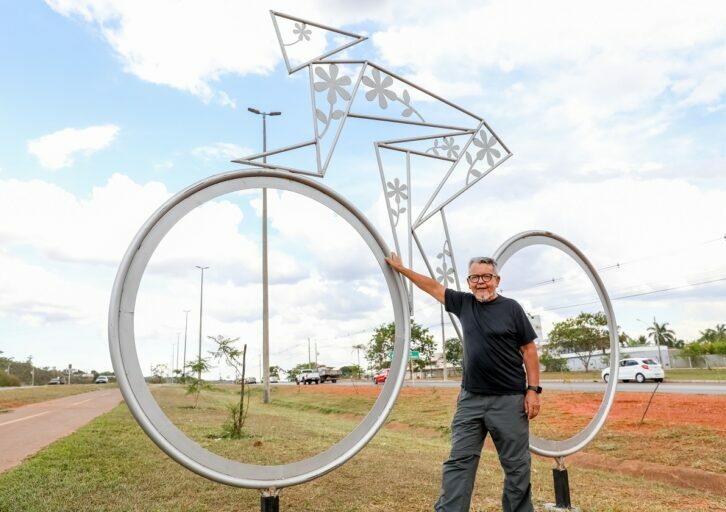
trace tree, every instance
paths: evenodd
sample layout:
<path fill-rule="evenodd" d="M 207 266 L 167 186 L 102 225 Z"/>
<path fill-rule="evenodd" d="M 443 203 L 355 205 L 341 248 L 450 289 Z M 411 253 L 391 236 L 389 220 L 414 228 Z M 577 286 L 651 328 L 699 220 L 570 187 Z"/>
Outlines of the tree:
<path fill-rule="evenodd" d="M 545 367 L 545 371 L 550 372 L 562 372 L 569 371 L 569 368 L 567 364 L 567 360 L 564 358 L 558 357 L 550 352 L 551 351 L 546 348 L 545 347 L 539 357 L 539 361 Z"/>
<path fill-rule="evenodd" d="M 227 365 L 233 367 L 240 376 L 240 402 L 229 407 L 231 419 L 224 428 L 226 436 L 234 439 L 238 439 L 242 437 L 242 431 L 249 407 L 249 391 L 247 394 L 247 402 L 245 407 L 245 381 L 247 344 L 245 344 L 241 350 L 233 346 L 240 338 L 231 339 L 220 335 L 214 337 L 208 336 L 217 346 L 216 351 L 212 352 L 212 357 L 216 360 L 224 360 Z"/>
<path fill-rule="evenodd" d="M 458 337 L 454 337 L 446 340 L 446 352 L 445 357 L 447 362 L 458 368 L 462 368 L 463 364 L 463 346 L 461 341 Z"/>
<path fill-rule="evenodd" d="M 357 365 L 359 369 L 361 368 L 360 361 L 360 351 L 362 350 L 366 350 L 366 345 L 364 344 L 357 344 L 352 346 L 353 349 L 357 351 L 358 360 L 358 364 Z M 358 375 L 357 373 L 357 378 L 360 379 L 361 377 L 361 372 L 359 371 Z"/>
<path fill-rule="evenodd" d="M 190 361 L 186 366 L 191 371 L 187 375 L 185 381 L 187 387 L 186 392 L 187 395 L 192 394 L 196 394 L 194 408 L 197 408 L 199 396 L 203 389 L 208 389 L 212 387 L 201 378 L 201 374 L 210 370 L 211 366 L 206 358 L 197 357 L 197 359 Z"/>
<path fill-rule="evenodd" d="M 708 328 L 704 331 L 700 332 L 701 336 L 698 341 L 702 341 L 711 342 L 722 340 L 726 340 L 726 324 L 717 324 L 715 328 Z"/>
<path fill-rule="evenodd" d="M 667 328 L 668 322 L 658 324 L 654 317 L 653 325 L 647 328 L 649 338 L 653 340 L 656 345 L 664 345 L 673 348 L 678 348 L 678 341 L 673 330 Z"/>
<path fill-rule="evenodd" d="M 607 319 L 604 313 L 600 312 L 594 314 L 582 312 L 576 317 L 555 323 L 552 330 L 549 334 L 549 345 L 550 349 L 559 353 L 572 352 L 582 361 L 584 367 L 588 371 L 591 358 L 597 350 L 604 350 L 609 347 L 609 339 L 607 325 Z"/>
<path fill-rule="evenodd" d="M 389 352 L 393 352 L 395 337 L 395 323 L 391 322 L 387 324 L 382 324 L 376 328 L 372 337 L 366 349 L 366 358 L 376 370 L 390 367 L 390 363 Z M 420 352 L 422 358 L 414 362 L 419 369 L 427 365 L 430 365 L 433 358 L 435 347 L 434 339 L 427 329 L 412 321 L 411 326 L 411 350 Z"/>
<path fill-rule="evenodd" d="M 353 378 L 355 377 L 360 378 L 362 371 L 361 367 L 357 365 L 347 365 L 340 368 L 342 378 Z"/>
<path fill-rule="evenodd" d="M 281 367 L 277 366 L 270 366 L 269 369 L 269 373 L 271 377 L 274 377 L 278 379 L 280 378 L 280 373 L 284 371 Z"/>
<path fill-rule="evenodd" d="M 164 377 L 168 372 L 168 365 L 164 364 L 158 364 L 151 367 L 151 371 L 152 375 L 150 382 L 155 384 L 162 383 L 164 379 Z"/>

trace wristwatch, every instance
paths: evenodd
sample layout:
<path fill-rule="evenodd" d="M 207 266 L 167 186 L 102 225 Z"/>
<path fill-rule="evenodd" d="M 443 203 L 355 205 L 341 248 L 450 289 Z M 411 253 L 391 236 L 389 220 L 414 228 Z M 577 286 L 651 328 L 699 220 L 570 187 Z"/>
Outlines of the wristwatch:
<path fill-rule="evenodd" d="M 531 390 L 537 392 L 535 393 L 541 394 L 543 389 L 542 388 L 541 386 L 536 386 L 528 385 L 527 388 L 527 390 Z"/>

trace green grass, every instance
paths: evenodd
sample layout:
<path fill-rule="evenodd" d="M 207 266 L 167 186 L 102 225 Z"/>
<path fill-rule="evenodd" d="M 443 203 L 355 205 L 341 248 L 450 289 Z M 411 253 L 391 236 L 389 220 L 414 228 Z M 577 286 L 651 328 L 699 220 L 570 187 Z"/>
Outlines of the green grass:
<path fill-rule="evenodd" d="M 0 512 L 61 511 L 259 511 L 258 491 L 232 488 L 208 481 L 173 462 L 146 437 L 123 404 L 64 439 L 60 440 L 16 468 L 0 476 Z M 281 498 L 281 510 L 364 512 L 389 511 L 430 511 L 439 491 L 441 462 L 446 458 L 449 447 L 448 427 L 457 390 L 433 389 L 405 390 L 394 408 L 387 426 L 353 460 L 318 480 L 283 490 Z M 288 462 L 317 453 L 351 431 L 372 406 L 377 390 L 360 390 L 360 394 L 343 394 L 331 387 L 273 387 L 273 404 L 263 405 L 255 388 L 246 428 L 249 437 L 239 440 L 214 439 L 226 414 L 224 404 L 236 399 L 234 393 L 225 388 L 203 393 L 198 410 L 188 407 L 194 400 L 176 386 L 162 386 L 153 391 L 164 411 L 188 435 L 204 446 L 227 457 L 251 463 L 274 464 Z M 607 471 L 570 469 L 570 483 L 574 504 L 589 512 L 633 510 L 630 503 L 638 503 L 638 511 L 725 510 L 726 498 L 618 474 L 617 467 Z M 472 511 L 500 511 L 501 473 L 496 456 L 489 448 L 482 455 Z M 711 439 L 712 448 L 723 454 L 723 437 L 703 427 L 696 432 L 686 427 L 672 427 L 652 439 L 638 439 L 649 452 L 668 452 L 667 447 L 683 443 L 695 448 L 699 440 Z M 550 459 L 533 458 L 533 492 L 536 508 L 554 500 Z M 600 451 L 618 454 L 627 443 L 627 436 L 615 433 L 601 439 Z M 674 459 L 667 463 L 680 464 L 690 453 L 675 452 Z"/>
<path fill-rule="evenodd" d="M 69 385 L 39 386 L 9 389 L 0 391 L 0 410 L 5 409 L 11 409 L 26 405 L 93 391 L 101 389 L 106 389 L 111 386 L 116 387 L 115 384 L 98 385 L 94 384 L 73 384 Z"/>

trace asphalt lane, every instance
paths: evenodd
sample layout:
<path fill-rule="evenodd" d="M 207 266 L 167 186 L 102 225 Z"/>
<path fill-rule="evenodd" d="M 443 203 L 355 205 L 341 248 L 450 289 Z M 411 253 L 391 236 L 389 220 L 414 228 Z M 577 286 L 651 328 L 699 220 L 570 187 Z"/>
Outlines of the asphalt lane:
<path fill-rule="evenodd" d="M 21 407 L 0 415 L 0 472 L 3 472 L 19 464 L 26 458 L 55 441 L 72 433 L 96 417 L 110 410 L 123 400 L 119 389 L 113 388 L 75 395 Z"/>
<path fill-rule="evenodd" d="M 721 395 L 726 395 L 726 383 L 722 382 L 663 382 L 658 387 L 657 393 L 690 394 Z M 579 381 L 568 382 L 554 381 L 542 381 L 541 384 L 544 389 L 579 392 L 605 393 L 606 386 L 605 382 Z M 633 383 L 618 383 L 616 392 L 633 392 L 650 393 L 654 391 L 657 383 L 648 382 L 643 384 Z M 427 380 L 411 382 L 407 380 L 403 385 L 407 387 L 459 387 L 461 382 L 455 381 Z"/>

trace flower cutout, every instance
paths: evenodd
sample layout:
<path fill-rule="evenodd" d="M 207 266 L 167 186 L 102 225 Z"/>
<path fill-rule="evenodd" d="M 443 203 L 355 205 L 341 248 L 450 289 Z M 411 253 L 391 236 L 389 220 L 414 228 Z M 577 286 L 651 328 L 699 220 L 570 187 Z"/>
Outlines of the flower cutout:
<path fill-rule="evenodd" d="M 329 65 L 329 75 L 322 66 L 315 67 L 315 74 L 323 80 L 314 83 L 314 87 L 315 91 L 320 92 L 328 91 L 327 96 L 327 100 L 330 105 L 335 104 L 339 95 L 345 101 L 349 101 L 351 97 L 344 87 L 351 84 L 351 79 L 347 76 L 338 77 L 339 68 L 336 64 Z"/>
<path fill-rule="evenodd" d="M 453 277 L 454 271 L 453 267 L 449 268 L 446 262 L 447 261 L 443 261 L 441 267 L 436 268 L 437 277 L 437 281 L 445 285 L 455 282 Z"/>
<path fill-rule="evenodd" d="M 398 203 L 402 200 L 408 199 L 407 192 L 406 194 L 407 188 L 406 184 L 401 183 L 399 179 L 395 178 L 393 182 L 388 182 L 387 185 L 388 189 L 387 193 L 388 197 L 395 197 L 396 202 Z"/>
<path fill-rule="evenodd" d="M 389 87 L 393 85 L 393 79 L 389 76 L 382 76 L 379 70 L 375 68 L 372 68 L 372 78 L 365 76 L 362 79 L 363 84 L 371 89 L 364 95 L 368 101 L 373 101 L 377 96 L 380 108 L 385 109 L 387 108 L 388 104 L 387 100 L 396 101 L 397 97 L 396 93 L 388 89 Z"/>
<path fill-rule="evenodd" d="M 484 130 L 480 130 L 479 135 L 480 138 L 473 138 L 473 144 L 481 149 L 477 152 L 476 157 L 477 160 L 481 160 L 486 156 L 487 162 L 490 166 L 494 164 L 493 156 L 498 159 L 501 155 L 500 151 L 493 148 L 498 142 L 494 136 L 488 138 L 486 133 Z"/>
<path fill-rule="evenodd" d="M 446 152 L 446 156 L 449 158 L 458 158 L 459 154 L 460 146 L 456 145 L 453 137 L 444 137 L 441 149 Z"/>
<path fill-rule="evenodd" d="M 295 23 L 295 27 L 292 33 L 298 36 L 298 41 L 302 41 L 304 37 L 305 41 L 310 41 L 311 30 L 307 29 L 307 25 L 304 23 Z"/>

